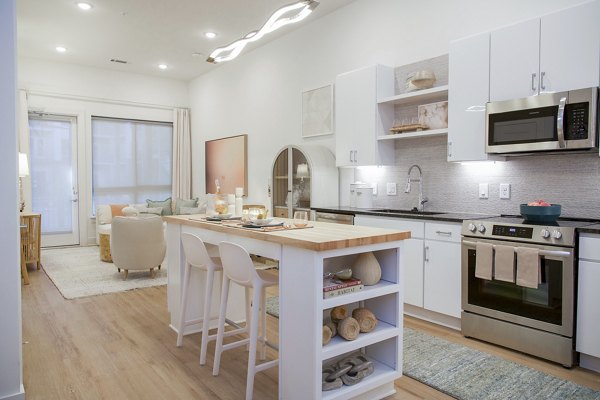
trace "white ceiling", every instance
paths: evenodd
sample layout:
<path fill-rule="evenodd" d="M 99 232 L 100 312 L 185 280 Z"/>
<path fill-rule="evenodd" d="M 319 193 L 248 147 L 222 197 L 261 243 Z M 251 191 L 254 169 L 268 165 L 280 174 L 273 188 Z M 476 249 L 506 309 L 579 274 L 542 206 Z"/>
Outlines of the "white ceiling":
<path fill-rule="evenodd" d="M 19 55 L 29 57 L 183 80 L 189 80 L 218 66 L 204 61 L 214 49 L 228 44 L 261 27 L 275 10 L 294 1 L 291 0 L 85 0 L 94 6 L 91 11 L 82 11 L 76 5 L 76 0 L 17 0 L 17 6 Z M 240 56 L 249 51 L 349 3 L 354 0 L 320 0 L 320 4 L 311 15 L 301 22 L 287 26 L 266 36 L 259 42 L 248 45 Z M 207 30 L 219 33 L 215 39 L 207 39 L 203 35 Z M 129 61 L 126 65 L 109 62 L 113 58 Z M 68 49 L 66 53 L 57 53 L 55 47 L 60 45 Z M 162 62 L 170 67 L 163 71 L 156 67 Z M 202 56 L 191 56 L 200 52 Z"/>

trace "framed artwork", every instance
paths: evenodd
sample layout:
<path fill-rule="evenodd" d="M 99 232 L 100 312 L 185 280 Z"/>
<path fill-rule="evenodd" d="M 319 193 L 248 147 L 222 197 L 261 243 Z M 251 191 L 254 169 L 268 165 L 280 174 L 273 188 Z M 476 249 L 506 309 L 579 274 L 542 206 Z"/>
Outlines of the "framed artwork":
<path fill-rule="evenodd" d="M 302 137 L 308 137 L 331 134 L 333 133 L 333 85 L 329 84 L 318 88 L 306 91 L 302 93 Z"/>
<path fill-rule="evenodd" d="M 247 134 L 240 135 L 207 141 L 205 143 L 205 179 L 206 193 L 216 193 L 216 189 L 215 180 L 218 178 L 222 194 L 234 194 L 236 187 L 244 187 L 244 195 L 248 194 L 247 153 Z"/>

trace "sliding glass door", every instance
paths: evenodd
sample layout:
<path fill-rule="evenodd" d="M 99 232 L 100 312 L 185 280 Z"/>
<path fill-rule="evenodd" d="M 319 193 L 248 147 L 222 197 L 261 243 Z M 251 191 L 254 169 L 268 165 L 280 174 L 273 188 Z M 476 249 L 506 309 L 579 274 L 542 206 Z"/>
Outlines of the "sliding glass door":
<path fill-rule="evenodd" d="M 32 211 L 42 214 L 42 247 L 57 246 L 78 245 L 79 241 L 77 161 L 77 150 L 76 117 L 68 116 L 29 113 L 30 141 L 30 163 L 32 191 Z"/>

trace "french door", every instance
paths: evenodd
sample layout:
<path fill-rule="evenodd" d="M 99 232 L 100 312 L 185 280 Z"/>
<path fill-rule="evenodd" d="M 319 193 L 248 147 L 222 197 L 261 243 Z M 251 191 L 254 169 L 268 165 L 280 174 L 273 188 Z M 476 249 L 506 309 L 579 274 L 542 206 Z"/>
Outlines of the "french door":
<path fill-rule="evenodd" d="M 79 245 L 79 213 L 77 167 L 77 140 L 76 117 L 69 116 L 29 113 L 30 144 L 30 165 L 32 193 L 32 211 L 42 214 L 41 243 L 43 247 L 75 245 Z"/>

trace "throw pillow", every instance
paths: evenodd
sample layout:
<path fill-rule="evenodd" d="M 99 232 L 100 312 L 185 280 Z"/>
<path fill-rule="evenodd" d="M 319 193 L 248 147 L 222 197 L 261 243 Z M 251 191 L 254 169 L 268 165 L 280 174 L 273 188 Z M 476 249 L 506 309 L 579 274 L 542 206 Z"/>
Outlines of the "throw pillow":
<path fill-rule="evenodd" d="M 137 203 L 135 204 L 130 204 L 130 206 L 135 208 L 139 211 L 140 211 L 141 213 L 142 209 L 146 209 L 149 206 L 145 203 Z"/>
<path fill-rule="evenodd" d="M 162 215 L 163 209 L 162 207 L 147 207 L 145 208 L 140 210 L 140 214 L 154 214 L 160 216 Z"/>
<path fill-rule="evenodd" d="M 122 213 L 123 208 L 127 207 L 129 205 L 125 204 L 110 204 L 111 212 L 113 218 L 117 216 L 124 216 L 123 211 Z"/>
<path fill-rule="evenodd" d="M 201 213 L 200 208 L 196 207 L 180 207 L 178 215 L 182 215 L 199 214 Z"/>
<path fill-rule="evenodd" d="M 198 206 L 198 198 L 188 200 L 177 198 L 175 204 L 175 214 L 185 214 L 181 212 L 181 208 L 194 208 Z"/>
<path fill-rule="evenodd" d="M 163 216 L 172 215 L 172 206 L 171 197 L 168 198 L 162 201 L 156 201 L 148 199 L 146 201 L 149 208 L 160 207 L 162 207 L 162 214 Z"/>
<path fill-rule="evenodd" d="M 96 209 L 96 223 L 100 225 L 105 224 L 110 224 L 112 220 L 111 209 L 109 205 L 99 205 Z"/>
<path fill-rule="evenodd" d="M 127 217 L 133 216 L 137 216 L 139 215 L 139 211 L 136 208 L 129 206 L 125 207 L 122 210 L 123 215 Z"/>

